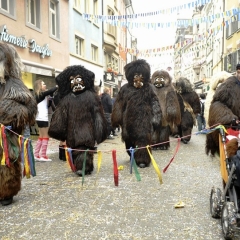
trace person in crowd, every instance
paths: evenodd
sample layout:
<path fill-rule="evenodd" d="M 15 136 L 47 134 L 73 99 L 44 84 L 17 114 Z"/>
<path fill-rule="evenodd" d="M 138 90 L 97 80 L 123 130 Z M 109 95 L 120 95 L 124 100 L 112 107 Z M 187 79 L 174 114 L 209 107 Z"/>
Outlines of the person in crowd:
<path fill-rule="evenodd" d="M 0 42 L 0 123 L 11 130 L 11 131 L 5 129 L 7 148 L 1 143 L 0 150 L 0 204 L 4 206 L 13 203 L 13 197 L 16 196 L 21 189 L 21 182 L 23 170 L 21 155 L 21 147 L 19 143 L 19 137 L 23 132 L 26 126 L 34 125 L 37 112 L 37 104 L 34 98 L 28 89 L 24 84 L 21 78 L 21 71 L 24 65 L 22 64 L 21 59 L 16 50 L 12 45 Z"/>
<path fill-rule="evenodd" d="M 49 139 L 48 132 L 49 123 L 48 112 L 48 96 L 53 94 L 58 88 L 58 86 L 56 86 L 48 90 L 46 90 L 46 86 L 45 82 L 41 79 L 40 79 L 35 82 L 34 87 L 34 92 L 37 103 L 38 108 L 38 112 L 36 117 L 36 121 L 39 131 L 39 137 L 36 144 L 34 152 L 34 156 L 36 161 L 42 161 L 46 162 L 53 161 L 46 156 Z"/>
<path fill-rule="evenodd" d="M 240 118 L 240 97 L 239 99 L 240 93 L 240 64 L 236 64 L 236 73 L 225 80 L 216 90 L 213 96 L 209 110 L 208 123 L 209 126 L 215 126 L 219 124 L 224 125 L 227 127 L 233 125 L 237 124 Z M 209 154 L 213 156 L 217 153 L 219 155 L 219 131 L 214 131 L 206 135 L 206 154 Z"/>
<path fill-rule="evenodd" d="M 83 176 L 86 174 L 91 174 L 94 168 L 94 153 L 96 144 L 102 143 L 107 137 L 107 122 L 104 116 L 103 108 L 99 97 L 94 89 L 95 74 L 91 71 L 80 65 L 72 65 L 65 68 L 56 78 L 56 82 L 59 87 L 58 89 L 59 103 L 54 111 L 48 133 L 50 137 L 60 141 L 65 141 L 68 148 L 73 149 L 69 154 L 71 158 L 69 162 L 72 170 L 79 176 Z"/>
<path fill-rule="evenodd" d="M 104 111 L 104 114 L 108 124 L 108 135 L 107 139 L 114 139 L 112 134 L 110 133 L 115 131 L 114 130 L 112 127 L 111 122 L 111 120 L 112 109 L 113 105 L 112 100 L 110 94 L 110 89 L 107 87 L 105 87 L 101 97 L 101 100 Z"/>
<path fill-rule="evenodd" d="M 206 123 L 204 115 L 205 101 L 206 97 L 207 96 L 203 93 L 199 95 L 200 103 L 201 107 L 201 111 L 197 116 L 198 131 L 200 131 L 206 128 Z"/>
<path fill-rule="evenodd" d="M 145 148 L 152 143 L 152 138 L 156 132 L 158 132 L 161 127 L 162 112 L 157 95 L 150 81 L 150 75 L 151 69 L 149 63 L 143 59 L 139 59 L 134 61 L 133 61 L 124 66 L 125 75 L 128 82 L 122 86 L 116 98 L 111 117 L 111 122 L 113 127 L 121 126 L 121 135 L 122 139 L 125 143 L 126 150 L 131 160 L 133 157 L 137 165 L 141 168 L 149 167 L 151 160 L 150 153 L 152 149 Z M 138 148 L 136 151 L 133 149 Z"/>
<path fill-rule="evenodd" d="M 119 126 L 115 128 L 112 128 L 111 134 L 114 136 L 118 136 L 116 132 L 116 129 L 119 133 L 120 131 L 120 126 Z M 112 104 L 114 107 L 114 105 L 116 98 L 117 94 L 115 93 L 112 98 Z"/>

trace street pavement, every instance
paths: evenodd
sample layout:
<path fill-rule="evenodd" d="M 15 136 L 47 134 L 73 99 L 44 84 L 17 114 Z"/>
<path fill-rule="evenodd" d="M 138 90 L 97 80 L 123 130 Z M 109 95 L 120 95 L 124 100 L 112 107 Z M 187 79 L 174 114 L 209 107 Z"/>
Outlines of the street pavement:
<path fill-rule="evenodd" d="M 179 149 L 172 163 L 166 172 L 162 172 L 176 151 L 177 139 L 171 138 L 171 146 L 169 150 L 163 150 L 153 151 L 153 156 L 162 174 L 163 184 L 159 181 L 158 176 L 152 164 L 147 168 L 138 168 L 142 181 L 137 181 L 134 172 L 130 175 L 130 162 L 120 135 L 113 140 L 107 140 L 97 147 L 102 151 L 102 161 L 100 170 L 97 175 L 97 154 L 95 154 L 95 168 L 92 174 L 85 176 L 83 185 L 82 178 L 73 173 L 67 163 L 58 159 L 58 141 L 51 139 L 47 155 L 54 160 L 50 162 L 36 162 L 36 176 L 29 179 L 23 178 L 22 183 L 22 189 L 14 199 L 14 204 L 7 206 L 0 206 L 0 240 L 32 239 L 65 240 L 124 240 L 187 239 L 191 240 L 208 239 L 219 240 L 224 239 L 221 230 L 220 220 L 211 218 L 209 208 L 209 199 L 212 186 L 222 187 L 222 181 L 220 172 L 219 159 L 205 155 L 205 134 L 196 135 L 196 131 L 194 127 L 191 141 L 187 144 L 180 143 Z M 120 167 L 119 174 L 119 186 L 114 186 L 112 150 L 116 150 L 118 166 Z M 181 202 L 185 205 L 181 208 L 175 208 L 175 204 Z M 34 147 L 36 137 L 32 137 Z"/>

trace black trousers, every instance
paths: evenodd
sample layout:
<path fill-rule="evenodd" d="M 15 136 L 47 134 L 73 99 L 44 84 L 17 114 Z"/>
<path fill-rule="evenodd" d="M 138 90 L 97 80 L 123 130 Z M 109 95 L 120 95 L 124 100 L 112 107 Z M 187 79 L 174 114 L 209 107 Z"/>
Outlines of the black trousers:
<path fill-rule="evenodd" d="M 105 117 L 107 121 L 108 127 L 108 135 L 112 134 L 110 133 L 113 132 L 114 132 L 114 130 L 111 124 L 111 113 L 104 113 Z"/>

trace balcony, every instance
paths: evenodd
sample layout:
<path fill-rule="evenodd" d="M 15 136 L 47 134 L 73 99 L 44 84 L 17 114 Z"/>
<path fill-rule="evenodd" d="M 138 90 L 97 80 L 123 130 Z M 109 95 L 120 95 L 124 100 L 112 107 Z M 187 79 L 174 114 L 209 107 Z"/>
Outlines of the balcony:
<path fill-rule="evenodd" d="M 104 46 L 103 46 L 106 52 L 107 53 L 111 55 L 112 53 L 113 55 L 113 53 L 116 49 L 116 47 L 114 43 L 112 43 L 104 41 Z"/>
<path fill-rule="evenodd" d="M 200 74 L 201 65 L 199 64 L 200 65 L 195 65 L 194 64 L 193 69 L 197 76 L 198 75 Z"/>

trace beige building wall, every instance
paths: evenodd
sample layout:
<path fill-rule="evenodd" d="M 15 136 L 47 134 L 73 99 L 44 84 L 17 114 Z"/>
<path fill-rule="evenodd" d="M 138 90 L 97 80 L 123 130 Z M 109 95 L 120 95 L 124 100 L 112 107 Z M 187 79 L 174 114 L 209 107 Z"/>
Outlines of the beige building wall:
<path fill-rule="evenodd" d="M 16 49 L 26 66 L 25 72 L 50 76 L 54 76 L 62 70 L 68 65 L 69 59 L 68 32 L 68 1 L 66 0 L 58 1 L 59 38 L 55 38 L 51 36 L 49 27 L 50 23 L 50 12 L 49 8 L 50 0 L 43 0 L 39 1 L 40 7 L 40 28 L 37 29 L 29 25 L 27 19 L 27 0 L 18 0 L 16 1 L 12 0 L 15 13 L 14 17 L 4 14 L 3 9 L 0 9 L 0 20 L 1 18 L 0 27 L 0 41 L 12 44 Z M 43 49 L 44 46 L 48 45 L 47 49 L 50 56 L 45 55 L 44 59 L 39 52 L 31 52 L 31 38 L 35 44 L 38 45 L 37 49 Z M 20 46 L 13 41 L 15 40 L 7 41 L 6 40 L 10 35 L 12 39 L 15 37 L 21 41 L 26 41 L 26 48 Z"/>

